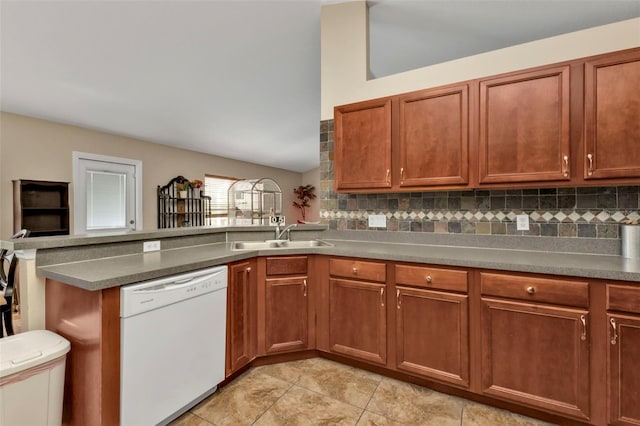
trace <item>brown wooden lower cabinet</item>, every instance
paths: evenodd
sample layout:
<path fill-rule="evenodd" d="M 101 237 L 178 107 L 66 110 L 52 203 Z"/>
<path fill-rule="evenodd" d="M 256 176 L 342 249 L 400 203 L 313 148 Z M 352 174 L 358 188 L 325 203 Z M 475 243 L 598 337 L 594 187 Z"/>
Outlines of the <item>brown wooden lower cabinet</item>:
<path fill-rule="evenodd" d="M 440 380 L 464 387 L 469 387 L 469 351 L 468 328 L 468 296 L 443 292 L 403 287 L 396 287 L 396 353 L 398 370 Z"/>
<path fill-rule="evenodd" d="M 265 347 L 268 354 L 280 352 L 308 349 L 308 277 L 297 277 L 266 279 L 265 290 L 266 298 Z"/>
<path fill-rule="evenodd" d="M 581 419 L 589 419 L 590 396 L 589 389 L 589 345 L 587 329 L 589 315 L 587 310 L 520 302 L 483 298 L 481 323 L 482 333 L 482 388 L 484 394 L 493 396 Z"/>
<path fill-rule="evenodd" d="M 623 284 L 607 284 L 607 317 L 608 335 L 607 343 L 609 347 L 607 361 L 609 397 L 609 422 L 613 425 L 640 425 L 640 369 L 638 365 L 640 358 L 640 287 Z"/>
<path fill-rule="evenodd" d="M 258 317 L 258 335 L 257 339 L 258 355 L 267 355 L 306 349 L 309 349 L 309 313 L 310 285 L 308 273 L 308 255 L 299 256 L 274 256 L 258 258 Z"/>
<path fill-rule="evenodd" d="M 227 316 L 226 367 L 225 372 L 227 377 L 242 368 L 254 359 L 256 355 L 256 272 L 256 263 L 255 259 L 229 264 L 229 278 L 227 292 Z"/>
<path fill-rule="evenodd" d="M 329 279 L 329 297 L 330 351 L 381 365 L 386 365 L 387 355 L 387 344 L 386 340 L 387 326 L 385 284 L 341 279 Z"/>
<path fill-rule="evenodd" d="M 640 369 L 638 365 L 640 361 L 640 316 L 611 315 L 607 318 L 610 325 L 608 365 L 609 381 L 609 420 L 611 425 L 640 425 Z"/>

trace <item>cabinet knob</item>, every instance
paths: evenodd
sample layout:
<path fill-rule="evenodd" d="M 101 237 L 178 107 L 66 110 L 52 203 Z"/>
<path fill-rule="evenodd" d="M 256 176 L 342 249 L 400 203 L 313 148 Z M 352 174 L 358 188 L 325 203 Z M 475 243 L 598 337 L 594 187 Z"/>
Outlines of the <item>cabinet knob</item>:
<path fill-rule="evenodd" d="M 535 289 L 533 286 L 528 286 L 526 290 L 528 294 L 534 294 L 536 290 Z"/>
<path fill-rule="evenodd" d="M 247 267 L 246 270 L 247 273 L 251 272 L 252 268 L 251 267 Z"/>
<path fill-rule="evenodd" d="M 427 275 L 426 278 L 426 282 L 428 283 L 432 283 L 433 279 L 431 275 Z"/>
<path fill-rule="evenodd" d="M 352 273 L 355 275 L 359 274 L 358 273 L 358 269 L 354 267 L 352 270 Z"/>

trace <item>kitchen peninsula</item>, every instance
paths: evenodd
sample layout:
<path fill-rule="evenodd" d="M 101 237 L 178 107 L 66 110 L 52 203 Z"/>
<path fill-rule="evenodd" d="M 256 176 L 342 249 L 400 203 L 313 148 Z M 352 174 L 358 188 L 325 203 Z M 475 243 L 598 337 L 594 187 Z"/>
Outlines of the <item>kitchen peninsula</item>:
<path fill-rule="evenodd" d="M 429 234 L 405 236 L 400 244 L 396 233 L 331 231 L 322 226 L 305 225 L 291 232 L 291 240 L 323 239 L 333 246 L 300 249 L 232 250 L 230 241 L 267 240 L 273 234 L 268 227 L 236 228 L 210 228 L 136 233 L 99 237 L 62 237 L 1 243 L 16 249 L 35 249 L 38 274 L 46 280 L 46 327 L 68 338 L 72 343 L 64 418 L 71 424 L 111 424 L 119 422 L 119 286 L 131 283 L 220 264 L 230 264 L 230 299 L 244 294 L 249 317 L 244 319 L 246 339 L 227 339 L 227 354 L 240 352 L 244 361 L 227 368 L 228 380 L 248 365 L 313 356 L 324 356 L 441 390 L 551 420 L 602 424 L 638 414 L 634 402 L 638 376 L 627 365 L 640 344 L 640 286 L 640 261 L 609 254 L 571 253 L 571 243 L 555 238 L 553 247 L 543 238 L 488 238 Z M 285 318 L 270 306 L 288 300 L 299 300 L 291 314 L 305 318 Z M 142 253 L 142 241 L 160 238 L 162 251 Z M 231 291 L 238 280 L 246 280 L 245 294 Z M 251 342 L 238 349 L 237 341 Z M 600 247 L 603 253 L 611 252 L 611 247 Z M 228 316 L 228 333 L 234 320 Z M 535 370 L 536 381 L 527 380 Z M 532 369 L 518 369 L 523 363 Z"/>

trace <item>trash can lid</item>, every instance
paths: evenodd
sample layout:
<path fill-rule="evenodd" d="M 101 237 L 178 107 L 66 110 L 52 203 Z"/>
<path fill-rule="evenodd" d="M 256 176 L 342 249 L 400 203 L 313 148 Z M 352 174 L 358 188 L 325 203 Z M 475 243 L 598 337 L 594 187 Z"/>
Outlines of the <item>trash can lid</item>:
<path fill-rule="evenodd" d="M 67 353 L 70 349 L 70 342 L 61 336 L 47 330 L 33 330 L 0 339 L 0 378 L 14 374 L 55 359 Z"/>

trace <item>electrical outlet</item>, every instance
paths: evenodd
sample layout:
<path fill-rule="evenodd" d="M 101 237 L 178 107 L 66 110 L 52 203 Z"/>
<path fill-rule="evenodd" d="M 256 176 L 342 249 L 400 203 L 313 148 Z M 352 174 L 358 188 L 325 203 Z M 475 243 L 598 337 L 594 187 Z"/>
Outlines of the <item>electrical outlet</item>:
<path fill-rule="evenodd" d="M 147 241 L 143 242 L 143 252 L 148 252 L 157 251 L 161 250 L 161 244 L 160 240 L 155 240 L 157 241 Z"/>
<path fill-rule="evenodd" d="M 516 220 L 517 230 L 521 230 L 525 231 L 529 230 L 529 216 L 525 214 L 521 214 L 516 216 Z"/>
<path fill-rule="evenodd" d="M 369 215 L 368 218 L 368 226 L 371 228 L 386 228 L 386 216 L 384 215 Z"/>

